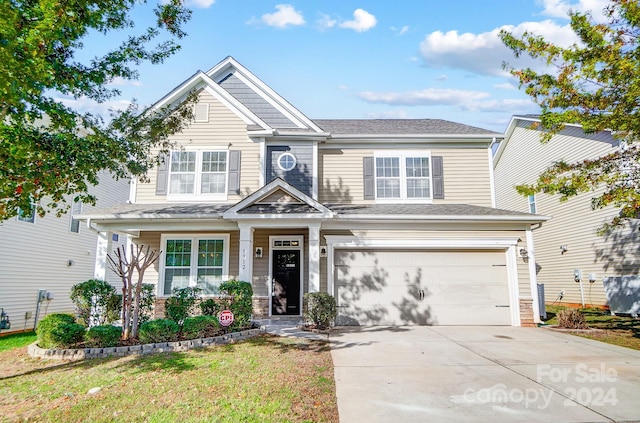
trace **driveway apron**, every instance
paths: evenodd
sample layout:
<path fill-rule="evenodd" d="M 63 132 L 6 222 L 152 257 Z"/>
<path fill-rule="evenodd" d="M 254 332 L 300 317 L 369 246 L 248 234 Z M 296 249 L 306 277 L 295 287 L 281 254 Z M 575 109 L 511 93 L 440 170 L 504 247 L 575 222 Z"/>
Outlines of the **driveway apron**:
<path fill-rule="evenodd" d="M 544 328 L 415 326 L 411 327 L 384 327 L 340 328 L 330 335 L 340 419 L 341 423 L 362 422 L 587 422 L 640 421 L 640 352 L 578 337 Z"/>

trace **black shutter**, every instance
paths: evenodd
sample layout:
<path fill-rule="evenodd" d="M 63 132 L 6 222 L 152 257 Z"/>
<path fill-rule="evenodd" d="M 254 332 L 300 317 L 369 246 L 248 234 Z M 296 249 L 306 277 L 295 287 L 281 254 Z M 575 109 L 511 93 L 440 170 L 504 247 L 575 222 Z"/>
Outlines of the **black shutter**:
<path fill-rule="evenodd" d="M 228 194 L 240 194 L 240 169 L 241 151 L 233 150 L 229 151 L 228 170 Z"/>
<path fill-rule="evenodd" d="M 366 200 L 375 200 L 375 174 L 374 157 L 363 157 L 363 166 L 364 198 Z"/>
<path fill-rule="evenodd" d="M 156 184 L 156 195 L 167 195 L 168 189 L 168 169 L 170 157 L 169 153 L 161 158 L 160 162 L 157 169 Z"/>
<path fill-rule="evenodd" d="M 443 165 L 443 156 L 432 156 L 432 166 L 433 188 L 433 199 L 444 199 L 444 188 Z"/>

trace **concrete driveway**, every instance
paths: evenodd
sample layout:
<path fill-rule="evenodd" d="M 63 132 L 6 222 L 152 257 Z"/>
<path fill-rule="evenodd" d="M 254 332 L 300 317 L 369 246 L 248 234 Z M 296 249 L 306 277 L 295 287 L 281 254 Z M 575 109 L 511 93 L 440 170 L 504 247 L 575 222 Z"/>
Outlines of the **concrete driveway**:
<path fill-rule="evenodd" d="M 341 423 L 360 422 L 586 422 L 640 421 L 640 352 L 541 328 L 497 327 L 417 327 L 389 327 L 341 328 L 330 336 L 340 418 Z"/>

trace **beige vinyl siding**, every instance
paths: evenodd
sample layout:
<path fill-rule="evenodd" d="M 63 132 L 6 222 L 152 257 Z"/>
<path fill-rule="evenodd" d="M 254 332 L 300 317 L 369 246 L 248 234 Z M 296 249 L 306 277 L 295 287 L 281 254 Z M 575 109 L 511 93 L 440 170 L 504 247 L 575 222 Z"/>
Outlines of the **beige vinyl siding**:
<path fill-rule="evenodd" d="M 637 242 L 637 233 L 627 230 L 617 231 L 615 236 L 599 237 L 596 233 L 597 229 L 617 212 L 612 208 L 591 210 L 591 199 L 598 192 L 581 194 L 561 203 L 558 195 L 535 194 L 537 213 L 552 218 L 533 231 L 536 263 L 538 267 L 537 281 L 545 285 L 545 302 L 550 303 L 558 298 L 560 291 L 564 291 L 563 303 L 581 304 L 580 285 L 573 280 L 573 269 L 582 269 L 585 303 L 601 306 L 607 304 L 602 282 L 602 277 L 634 273 L 635 260 L 629 260 L 625 253 L 631 241 Z M 539 141 L 540 132 L 522 127 L 525 123 L 521 123 L 513 132 L 495 169 L 496 202 L 498 208 L 529 212 L 528 198 L 517 193 L 515 185 L 534 182 L 540 173 L 555 161 L 562 159 L 570 163 L 587 158 L 594 158 L 615 151 L 610 143 L 575 136 L 577 132 L 574 128 L 565 134 L 555 136 L 550 142 L 543 144 Z M 588 280 L 590 273 L 595 273 L 596 283 L 590 284 Z M 561 254 L 560 245 L 568 245 L 568 252 Z"/>
<path fill-rule="evenodd" d="M 235 203 L 259 188 L 260 172 L 260 144 L 248 138 L 247 134 L 246 123 L 209 93 L 205 91 L 200 93 L 199 102 L 209 104 L 209 122 L 193 122 L 182 133 L 172 136 L 171 140 L 177 143 L 177 148 L 183 147 L 189 149 L 208 148 L 241 151 L 240 190 L 241 195 L 229 195 L 226 202 Z M 156 169 L 149 171 L 149 183 L 137 183 L 136 203 L 162 203 L 167 201 L 166 196 L 156 196 Z"/>
<path fill-rule="evenodd" d="M 141 233 L 140 237 L 135 240 L 135 243 L 139 245 L 150 246 L 151 250 L 161 251 L 164 246 L 160 246 L 162 234 L 169 235 L 177 235 L 196 236 L 201 237 L 209 234 L 214 235 L 225 234 L 229 234 L 230 238 L 230 244 L 228 249 L 229 253 L 229 280 L 238 278 L 239 268 L 239 232 L 212 232 L 201 231 L 197 232 L 145 232 Z M 162 291 L 162 286 L 158 286 L 160 282 L 159 280 L 160 264 L 160 259 L 153 266 L 146 271 L 144 279 L 144 283 L 152 284 L 156 285 L 156 295 L 161 296 Z"/>
<path fill-rule="evenodd" d="M 363 157 L 373 156 L 373 150 L 369 149 L 319 149 L 318 159 L 319 201 L 323 203 L 352 203 L 356 204 L 360 203 L 369 202 L 364 200 L 363 186 Z"/>
<path fill-rule="evenodd" d="M 491 192 L 490 165 L 486 148 L 439 148 L 430 150 L 431 156 L 443 156 L 443 162 L 445 198 L 432 201 L 436 203 L 463 204 L 491 207 Z M 334 149 L 328 149 L 320 148 L 319 153 L 319 180 L 322 181 L 319 191 L 320 202 L 331 203 L 368 203 L 363 198 L 363 158 L 374 155 L 375 149 L 350 149 L 346 148 Z"/>
<path fill-rule="evenodd" d="M 443 204 L 467 204 L 479 206 L 492 207 L 491 191 L 490 164 L 487 148 L 452 148 L 450 149 L 435 149 L 431 151 L 432 156 L 443 156 L 443 166 L 445 199 L 434 200 L 434 203 Z"/>
<path fill-rule="evenodd" d="M 94 278 L 96 269 L 95 262 L 96 258 L 97 234 L 81 223 L 78 234 L 69 231 L 71 216 L 67 213 L 58 218 L 53 212 L 42 218 L 37 216 L 35 224 L 20 222 L 13 218 L 0 223 L 0 306 L 9 314 L 13 331 L 34 329 L 38 290 L 50 291 L 54 296 L 53 300 L 41 302 L 39 320 L 48 314 L 60 312 L 74 313 L 74 306 L 69 297 L 71 288 L 75 284 Z M 115 181 L 105 172 L 98 174 L 100 185 L 89 190 L 98 197 L 96 206 L 84 204 L 82 209 L 83 213 L 125 202 L 129 195 L 128 180 Z M 108 272 L 109 282 L 119 285 L 119 280 Z M 68 266 L 68 260 L 73 260 L 73 266 Z M 25 313 L 31 313 L 30 317 L 26 318 Z M 124 240 L 122 234 L 119 239 Z"/>

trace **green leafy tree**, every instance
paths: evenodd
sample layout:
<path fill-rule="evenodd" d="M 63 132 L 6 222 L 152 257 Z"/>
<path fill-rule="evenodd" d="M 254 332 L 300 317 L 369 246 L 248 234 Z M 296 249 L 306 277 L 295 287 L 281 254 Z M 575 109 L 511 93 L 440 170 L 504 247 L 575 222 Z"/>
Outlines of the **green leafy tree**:
<path fill-rule="evenodd" d="M 60 97 L 84 98 L 103 103 L 120 95 L 119 91 L 107 85 L 115 79 L 134 80 L 139 76 L 135 67 L 143 63 L 159 64 L 179 50 L 178 40 L 186 35 L 182 29 L 192 13 L 183 6 L 181 0 L 170 0 L 154 9 L 156 22 L 136 35 L 131 35 L 117 47 L 84 63 L 76 59 L 88 34 L 134 32 L 136 28 L 130 15 L 133 8 L 148 1 L 141 0 L 2 0 L 0 8 L 0 220 L 15 216 L 20 208 L 28 211 L 34 203 L 40 216 L 52 211 L 62 214 L 69 206 L 69 200 L 96 203 L 88 188 L 98 182 L 97 174 L 104 169 L 117 177 L 145 177 L 146 172 L 160 159 L 150 153 L 155 148 L 166 151 L 169 146 L 168 136 L 183 129 L 192 115 L 190 104 L 193 96 L 176 108 L 141 112 L 135 102 L 126 110 L 112 113 L 110 120 L 97 114 L 76 112 L 61 102 Z"/>
<path fill-rule="evenodd" d="M 574 163 L 556 162 L 540 175 L 535 183 L 516 187 L 521 194 L 528 195 L 538 192 L 560 195 L 561 200 L 586 192 L 597 191 L 592 199 L 592 208 L 602 208 L 610 205 L 620 208 L 620 213 L 601 229 L 624 224 L 631 218 L 638 218 L 640 211 L 640 149 L 637 143 L 640 129 L 640 5 L 636 0 L 612 0 L 603 12 L 607 18 L 607 23 L 596 23 L 590 13 L 570 13 L 570 24 L 580 42 L 565 48 L 554 44 L 535 34 L 524 33 L 520 38 L 504 30 L 500 33 L 503 42 L 519 57 L 524 54 L 545 62 L 554 71 L 547 73 L 539 72 L 530 68 L 518 69 L 505 65 L 518 80 L 527 93 L 541 108 L 542 142 L 548 141 L 569 123 L 580 124 L 587 134 L 610 130 L 621 142 L 621 147 L 611 154 L 595 159 L 587 159 Z"/>

